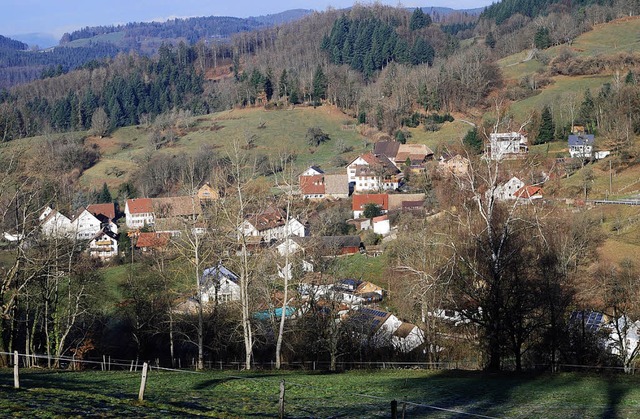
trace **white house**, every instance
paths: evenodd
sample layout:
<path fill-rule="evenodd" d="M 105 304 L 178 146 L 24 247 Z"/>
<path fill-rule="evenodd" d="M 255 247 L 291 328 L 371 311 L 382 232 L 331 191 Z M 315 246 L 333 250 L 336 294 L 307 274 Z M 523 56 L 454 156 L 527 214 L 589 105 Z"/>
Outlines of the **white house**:
<path fill-rule="evenodd" d="M 91 240 L 97 233 L 101 231 L 102 223 L 99 219 L 86 209 L 82 209 L 71 222 L 71 229 L 75 234 L 77 240 Z"/>
<path fill-rule="evenodd" d="M 412 351 L 424 343 L 424 333 L 416 326 L 412 324 L 404 322 L 391 313 L 367 307 L 361 307 L 351 315 L 348 321 L 359 330 L 361 334 L 377 347 L 392 346 L 400 352 L 407 353 Z"/>
<path fill-rule="evenodd" d="M 517 198 L 516 193 L 520 189 L 525 186 L 525 183 L 515 176 L 511 178 L 511 179 L 504 183 L 499 185 L 494 189 L 493 194 L 494 198 L 499 201 L 513 200 Z M 490 191 L 487 191 L 487 195 L 490 196 Z"/>
<path fill-rule="evenodd" d="M 571 134 L 568 138 L 569 153 L 572 158 L 591 158 L 593 154 L 593 150 L 594 146 L 595 138 L 593 134 Z"/>
<path fill-rule="evenodd" d="M 128 199 L 125 204 L 125 210 L 126 226 L 131 229 L 141 228 L 146 225 L 153 226 L 155 219 L 153 206 L 151 198 L 137 198 L 135 199 Z"/>
<path fill-rule="evenodd" d="M 204 270 L 200 282 L 202 301 L 203 305 L 217 302 L 222 303 L 240 300 L 240 294 L 239 277 L 221 264 Z"/>
<path fill-rule="evenodd" d="M 506 133 L 491 133 L 488 148 L 489 159 L 494 160 L 501 160 L 507 158 L 517 158 L 526 155 L 528 152 L 528 142 L 527 138 L 524 134 L 516 132 L 510 132 Z"/>
<path fill-rule="evenodd" d="M 400 172 L 394 164 L 385 156 L 376 156 L 371 153 L 366 153 L 351 161 L 347 167 L 347 179 L 349 183 L 354 185 L 354 192 L 378 191 L 387 190 L 396 190 L 400 185 Z"/>
<path fill-rule="evenodd" d="M 391 230 L 389 218 L 387 214 L 372 218 L 373 229 L 374 233 L 379 234 L 385 236 L 389 234 Z"/>
<path fill-rule="evenodd" d="M 607 342 L 607 346 L 612 354 L 616 355 L 621 358 L 626 370 L 632 364 L 634 359 L 640 355 L 640 320 L 632 321 L 627 316 L 623 316 L 613 321 L 608 326 L 610 333 Z"/>
<path fill-rule="evenodd" d="M 89 243 L 89 253 L 91 257 L 107 260 L 112 258 L 118 255 L 118 235 L 110 230 L 104 229 L 95 234 Z"/>
<path fill-rule="evenodd" d="M 247 237 L 262 237 L 265 241 L 269 242 L 273 240 L 282 240 L 290 236 L 305 237 L 307 234 L 306 227 L 296 219 L 292 217 L 287 220 L 286 214 L 280 209 L 269 208 L 262 213 L 251 217 L 244 221 L 239 228 L 240 233 Z"/>
<path fill-rule="evenodd" d="M 43 235 L 49 237 L 69 237 L 72 233 L 72 229 L 71 220 L 56 210 L 55 210 L 47 206 L 39 217 L 41 224 L 41 230 Z"/>

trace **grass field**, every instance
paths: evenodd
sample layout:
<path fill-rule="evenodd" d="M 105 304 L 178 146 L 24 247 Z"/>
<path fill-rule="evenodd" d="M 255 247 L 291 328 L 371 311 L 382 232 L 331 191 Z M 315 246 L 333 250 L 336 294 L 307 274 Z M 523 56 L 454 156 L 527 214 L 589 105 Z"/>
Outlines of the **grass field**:
<path fill-rule="evenodd" d="M 310 417 L 371 418 L 390 417 L 390 400 L 399 400 L 399 411 L 407 400 L 406 418 L 426 417 L 433 418 L 470 417 L 455 412 L 462 412 L 493 417 L 528 418 L 616 418 L 635 417 L 640 408 L 640 378 L 633 376 L 600 376 L 572 373 L 532 376 L 508 375 L 488 375 L 478 372 L 405 370 L 355 371 L 337 374 L 292 372 L 279 373 L 273 372 L 208 372 L 201 374 L 150 371 L 143 403 L 137 400 L 141 373 L 125 372 L 78 372 L 22 371 L 21 376 L 21 389 L 14 391 L 11 371 L 3 368 L 0 372 L 0 389 L 4 396 L 0 400 L 0 417 L 82 417 L 87 415 L 105 417 L 188 417 L 199 416 L 228 418 L 277 417 L 280 380 L 285 380 L 286 417 L 295 418 Z M 436 410 L 427 406 L 448 410 Z"/>

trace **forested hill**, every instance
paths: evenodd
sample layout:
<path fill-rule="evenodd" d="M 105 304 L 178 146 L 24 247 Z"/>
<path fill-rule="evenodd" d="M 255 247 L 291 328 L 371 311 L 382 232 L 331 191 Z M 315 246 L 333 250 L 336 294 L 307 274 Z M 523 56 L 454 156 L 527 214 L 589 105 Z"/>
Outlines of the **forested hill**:
<path fill-rule="evenodd" d="M 65 33 L 60 41 L 62 45 L 75 41 L 92 38 L 101 35 L 116 33 L 121 33 L 122 37 L 112 38 L 112 42 L 138 50 L 142 50 L 141 39 L 150 38 L 158 38 L 168 40 L 182 39 L 190 43 L 195 43 L 200 40 L 215 39 L 226 39 L 239 32 L 249 31 L 288 22 L 299 19 L 311 13 L 313 10 L 303 9 L 295 9 L 276 14 L 255 17 L 243 18 L 220 16 L 196 17 L 181 19 L 172 19 L 165 22 L 136 22 L 123 25 L 115 25 L 88 27 L 69 33 Z"/>
<path fill-rule="evenodd" d="M 21 50 L 26 50 L 28 47 L 28 45 L 19 41 L 0 35 L 0 49 Z"/>
<path fill-rule="evenodd" d="M 584 13 L 585 7 L 594 5 L 607 6 L 612 6 L 615 1 L 609 0 L 574 0 L 570 1 L 562 0 L 503 0 L 490 6 L 481 14 L 481 18 L 496 20 L 494 21 L 499 25 L 515 15 L 520 15 L 532 18 L 541 15 L 546 15 L 555 12 L 566 13 L 579 12 Z M 640 5 L 631 5 L 632 3 L 637 4 L 637 2 L 628 2 L 631 9 L 638 9 Z M 629 12 L 635 14 L 630 10 Z"/>

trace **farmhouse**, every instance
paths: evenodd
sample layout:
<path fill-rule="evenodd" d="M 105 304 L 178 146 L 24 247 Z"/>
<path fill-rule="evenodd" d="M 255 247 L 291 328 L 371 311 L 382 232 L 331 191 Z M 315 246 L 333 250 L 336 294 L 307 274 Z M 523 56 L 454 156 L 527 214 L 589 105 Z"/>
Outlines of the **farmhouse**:
<path fill-rule="evenodd" d="M 259 214 L 252 216 L 245 220 L 239 228 L 240 233 L 247 237 L 262 237 L 266 242 L 270 242 L 274 240 L 280 240 L 292 236 L 305 237 L 307 233 L 306 227 L 296 219 L 292 217 L 287 219 L 285 212 L 278 208 L 269 207 L 263 212 Z"/>
<path fill-rule="evenodd" d="M 353 185 L 353 192 L 359 192 L 393 190 L 397 189 L 400 185 L 400 172 L 396 166 L 385 156 L 377 156 L 371 153 L 365 153 L 352 161 L 347 167 L 347 172 L 348 182 Z"/>
<path fill-rule="evenodd" d="M 353 218 L 356 219 L 360 218 L 363 214 L 365 209 L 368 204 L 373 204 L 377 205 L 380 209 L 383 214 L 389 211 L 389 194 L 359 194 L 352 196 L 352 204 Z"/>
<path fill-rule="evenodd" d="M 151 198 L 136 198 L 134 199 L 128 199 L 125 204 L 125 208 L 126 226 L 131 229 L 143 228 L 146 225 L 153 226 L 155 221 L 153 206 Z"/>

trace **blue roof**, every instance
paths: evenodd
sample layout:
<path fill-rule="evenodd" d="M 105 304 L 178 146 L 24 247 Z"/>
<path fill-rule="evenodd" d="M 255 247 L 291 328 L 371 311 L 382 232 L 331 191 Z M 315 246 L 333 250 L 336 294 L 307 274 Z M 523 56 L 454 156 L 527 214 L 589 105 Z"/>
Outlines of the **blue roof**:
<path fill-rule="evenodd" d="M 211 285 L 208 283 L 214 280 L 219 281 L 223 278 L 226 278 L 235 283 L 239 283 L 239 277 L 234 273 L 225 267 L 221 263 L 219 265 L 205 269 L 203 272 L 201 279 L 201 285 L 206 286 Z"/>
<path fill-rule="evenodd" d="M 568 142 L 569 146 L 593 146 L 594 144 L 594 136 L 593 134 L 589 134 L 579 135 L 571 134 L 568 138 Z"/>

